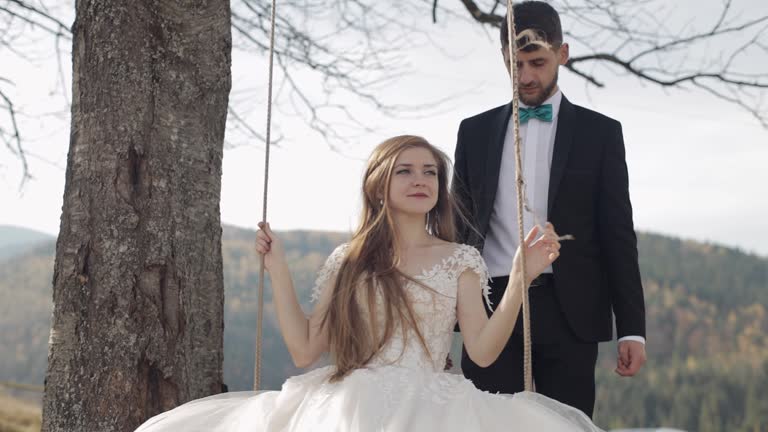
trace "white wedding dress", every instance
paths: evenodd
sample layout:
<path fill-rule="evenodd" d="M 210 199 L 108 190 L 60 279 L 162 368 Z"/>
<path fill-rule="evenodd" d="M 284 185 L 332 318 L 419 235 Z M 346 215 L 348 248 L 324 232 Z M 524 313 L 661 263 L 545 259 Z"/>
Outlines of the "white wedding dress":
<path fill-rule="evenodd" d="M 333 367 L 325 367 L 288 379 L 280 391 L 227 393 L 196 400 L 154 417 L 143 424 L 136 432 L 182 431 L 187 432 L 293 432 L 316 431 L 352 432 L 457 431 L 507 432 L 516 431 L 557 432 L 566 431 L 599 431 L 582 412 L 541 395 L 527 392 L 511 395 L 482 392 L 463 376 L 442 372 L 444 363 L 450 348 L 456 316 L 458 276 L 468 269 L 480 274 L 488 301 L 487 269 L 478 251 L 470 246 L 458 245 L 452 255 L 415 278 L 435 291 L 410 283 L 406 285 L 431 355 L 425 353 L 414 333 L 405 335 L 399 332 L 367 368 L 356 370 L 339 382 L 329 383 L 327 379 Z M 313 294 L 316 299 L 319 295 L 319 289 L 338 269 L 346 251 L 343 244 L 331 254 L 319 274 Z"/>

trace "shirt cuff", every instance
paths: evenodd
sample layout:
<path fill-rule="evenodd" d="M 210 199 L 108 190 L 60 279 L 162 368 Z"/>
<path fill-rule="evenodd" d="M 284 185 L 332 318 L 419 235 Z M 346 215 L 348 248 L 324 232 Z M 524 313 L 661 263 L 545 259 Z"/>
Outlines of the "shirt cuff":
<path fill-rule="evenodd" d="M 634 341 L 639 342 L 645 345 L 646 341 L 644 337 L 640 336 L 626 336 L 621 338 L 620 339 L 619 337 L 618 342 L 627 341 Z"/>

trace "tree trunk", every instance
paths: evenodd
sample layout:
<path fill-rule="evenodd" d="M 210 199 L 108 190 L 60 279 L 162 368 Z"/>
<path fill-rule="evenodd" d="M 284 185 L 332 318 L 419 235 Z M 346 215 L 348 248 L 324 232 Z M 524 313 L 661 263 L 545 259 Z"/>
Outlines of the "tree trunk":
<path fill-rule="evenodd" d="M 43 410 L 43 431 L 93 432 L 108 431 L 133 431 L 144 419 L 190 400 L 222 391 L 223 338 L 223 288 L 219 202 L 223 140 L 231 78 L 230 4 L 228 0 L 166 1 L 77 0 L 73 38 L 73 85 L 72 124 L 64 198 L 53 281 L 53 312 Z"/>

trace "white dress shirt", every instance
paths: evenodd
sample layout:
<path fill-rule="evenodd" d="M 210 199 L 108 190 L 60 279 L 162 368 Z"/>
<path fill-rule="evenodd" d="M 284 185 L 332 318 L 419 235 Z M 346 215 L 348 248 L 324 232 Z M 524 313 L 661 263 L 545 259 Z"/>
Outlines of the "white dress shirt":
<path fill-rule="evenodd" d="M 536 223 L 543 225 L 548 219 L 548 189 L 554 143 L 562 94 L 559 90 L 542 104 L 552 104 L 553 119 L 550 123 L 532 117 L 527 123 L 520 125 L 521 153 L 527 205 L 523 212 L 524 235 L 528 233 Z M 486 261 L 491 276 L 505 276 L 509 274 L 515 253 L 519 245 L 517 193 L 515 184 L 516 174 L 514 143 L 514 122 L 510 119 L 504 141 L 496 196 L 483 251 L 483 257 Z M 552 273 L 551 265 L 543 273 Z M 528 108 L 526 104 L 520 103 L 520 108 Z"/>
<path fill-rule="evenodd" d="M 553 152 L 562 94 L 559 89 L 541 105 L 551 104 L 553 116 L 551 123 L 537 118 L 530 118 L 528 122 L 520 125 L 521 153 L 526 203 L 523 213 L 524 234 L 528 233 L 536 223 L 542 226 L 548 219 L 548 201 L 549 183 Z M 492 277 L 505 276 L 509 275 L 514 256 L 519 244 L 517 217 L 516 167 L 514 145 L 514 121 L 510 119 L 505 136 L 496 195 L 482 254 Z M 619 341 L 632 340 L 645 343 L 645 339 L 640 336 L 624 336 Z M 550 265 L 543 273 L 553 273 Z M 520 102 L 520 108 L 529 108 L 524 103 Z"/>

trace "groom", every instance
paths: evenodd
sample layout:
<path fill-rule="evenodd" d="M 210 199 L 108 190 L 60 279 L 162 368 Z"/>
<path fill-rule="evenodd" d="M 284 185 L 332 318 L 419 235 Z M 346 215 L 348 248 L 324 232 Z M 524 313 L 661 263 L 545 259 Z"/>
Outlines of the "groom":
<path fill-rule="evenodd" d="M 612 340 L 612 311 L 615 315 L 618 340 L 617 373 L 622 376 L 634 376 L 645 362 L 645 312 L 629 193 L 625 152 L 620 123 L 601 114 L 573 104 L 563 95 L 557 84 L 558 68 L 568 61 L 569 47 L 563 40 L 559 16 L 546 2 L 527 1 L 514 6 L 515 25 L 518 34 L 529 28 L 546 42 L 546 46 L 516 44 L 520 102 L 520 131 L 527 202 L 524 210 L 524 224 L 526 233 L 535 223 L 552 222 L 559 234 L 572 234 L 576 240 L 562 242 L 561 256 L 546 273 L 535 280 L 530 290 L 533 373 L 536 391 L 579 409 L 591 417 L 595 399 L 595 369 L 599 342 Z M 460 240 L 479 247 L 492 275 L 491 301 L 497 305 L 503 294 L 518 243 L 517 200 L 515 185 L 515 157 L 511 103 L 463 120 L 459 129 L 455 157 L 454 192 L 469 214 L 474 228 L 460 227 Z M 522 312 L 511 338 L 496 362 L 485 369 L 474 364 L 464 350 L 461 364 L 464 375 L 479 388 L 490 392 L 513 393 L 524 390 Z M 508 69 L 510 68 L 506 19 L 501 30 L 502 52 Z"/>

